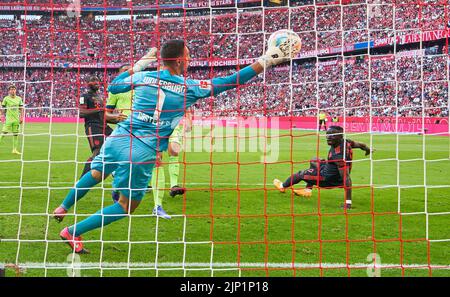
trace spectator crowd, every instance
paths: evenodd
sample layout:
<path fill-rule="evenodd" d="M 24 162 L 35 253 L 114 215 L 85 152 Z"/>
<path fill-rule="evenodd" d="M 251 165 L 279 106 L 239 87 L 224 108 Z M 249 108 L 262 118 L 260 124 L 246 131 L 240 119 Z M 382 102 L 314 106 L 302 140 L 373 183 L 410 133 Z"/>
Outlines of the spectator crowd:
<path fill-rule="evenodd" d="M 182 36 L 191 50 L 191 56 L 194 61 L 233 61 L 256 58 L 264 54 L 264 45 L 271 33 L 281 29 L 290 28 L 299 34 L 302 40 L 302 53 L 398 35 L 448 28 L 447 6 L 436 1 L 422 1 L 420 5 L 410 0 L 391 1 L 361 0 L 345 1 L 345 5 L 337 5 L 332 1 L 315 7 L 312 0 L 290 0 L 290 7 L 252 7 L 239 9 L 235 7 L 200 10 L 186 10 L 180 15 L 163 16 L 156 13 L 136 13 L 133 17 L 126 15 L 83 14 L 79 19 L 61 13 L 38 13 L 26 17 L 0 18 L 0 36 L 3 42 L 0 52 L 0 64 L 23 62 L 25 53 L 28 63 L 46 63 L 41 68 L 5 67 L 0 68 L 0 87 L 4 94 L 8 83 L 14 82 L 25 99 L 28 116 L 73 116 L 77 114 L 77 99 L 85 90 L 87 78 L 96 74 L 103 82 L 101 92 L 106 100 L 106 87 L 117 71 L 109 68 L 99 69 L 51 67 L 54 65 L 75 65 L 79 64 L 115 65 L 134 62 L 151 47 L 160 45 L 164 40 Z M 285 64 L 269 70 L 245 86 L 240 86 L 237 92 L 227 92 L 199 103 L 194 107 L 206 115 L 226 116 L 249 115 L 266 116 L 317 115 L 318 110 L 324 110 L 333 115 L 365 116 L 369 115 L 390 116 L 448 116 L 448 55 L 444 52 L 428 56 L 423 49 L 397 49 L 397 54 L 389 53 L 374 55 L 345 56 L 338 52 L 336 57 L 316 57 L 294 61 L 292 68 Z M 237 66 L 222 67 L 193 67 L 188 76 L 203 80 L 231 73 Z M 81 0 L 82 6 L 96 6 L 127 7 L 130 3 L 125 0 Z M 163 0 L 155 1 L 133 0 L 132 6 L 184 3 L 177 0 Z M 50 5 L 51 0 L 28 0 L 27 5 Z M 61 0 L 59 5 L 68 5 L 73 1 Z M 197 0 L 189 3 L 204 3 Z"/>

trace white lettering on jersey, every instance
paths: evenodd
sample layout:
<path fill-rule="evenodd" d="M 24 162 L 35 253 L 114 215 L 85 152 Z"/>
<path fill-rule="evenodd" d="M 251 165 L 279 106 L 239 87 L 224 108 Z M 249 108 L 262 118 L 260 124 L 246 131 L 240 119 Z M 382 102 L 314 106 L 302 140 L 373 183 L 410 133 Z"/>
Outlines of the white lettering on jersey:
<path fill-rule="evenodd" d="M 146 122 L 157 125 L 171 125 L 171 121 L 155 119 L 151 116 L 142 112 L 139 112 L 137 116 L 138 119 L 144 122 Z"/>
<path fill-rule="evenodd" d="M 83 105 L 85 104 L 85 100 L 83 96 L 81 96 L 79 102 L 82 106 Z"/>
<path fill-rule="evenodd" d="M 164 89 L 172 91 L 177 93 L 184 94 L 186 89 L 184 85 L 177 84 L 159 79 L 151 77 L 145 77 L 143 81 L 146 84 L 154 85 L 155 86 L 159 86 Z"/>

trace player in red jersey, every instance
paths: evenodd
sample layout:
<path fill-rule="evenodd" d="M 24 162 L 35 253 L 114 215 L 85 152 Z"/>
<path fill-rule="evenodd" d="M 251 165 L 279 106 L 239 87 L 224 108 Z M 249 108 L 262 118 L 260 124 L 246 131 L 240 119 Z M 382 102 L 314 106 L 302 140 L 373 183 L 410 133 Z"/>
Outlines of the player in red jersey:
<path fill-rule="evenodd" d="M 327 143 L 330 147 L 328 155 L 328 160 L 320 159 L 315 159 L 311 160 L 309 169 L 299 171 L 286 179 L 284 183 L 277 179 L 273 181 L 276 188 L 283 192 L 288 188 L 302 181 L 306 181 L 306 188 L 293 190 L 295 194 L 300 196 L 307 197 L 311 196 L 314 185 L 325 188 L 340 187 L 344 187 L 346 192 L 346 202 L 342 207 L 347 209 L 351 209 L 352 199 L 352 187 L 351 174 L 353 154 L 353 148 L 358 148 L 365 151 L 365 156 L 369 155 L 372 151 L 366 144 L 348 139 L 344 139 L 343 128 L 339 126 L 331 126 L 327 131 Z"/>

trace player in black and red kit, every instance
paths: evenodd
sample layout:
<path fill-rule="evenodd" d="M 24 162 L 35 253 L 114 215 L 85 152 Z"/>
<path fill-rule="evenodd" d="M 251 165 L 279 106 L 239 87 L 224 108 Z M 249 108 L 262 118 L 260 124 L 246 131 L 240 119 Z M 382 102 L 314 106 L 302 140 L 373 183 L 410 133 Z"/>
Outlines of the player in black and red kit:
<path fill-rule="evenodd" d="M 359 148 L 365 151 L 366 156 L 370 154 L 371 150 L 366 144 L 354 141 L 348 139 L 344 140 L 343 133 L 343 128 L 339 126 L 331 126 L 327 131 L 327 143 L 330 147 L 328 155 L 328 160 L 320 159 L 315 159 L 311 160 L 309 169 L 299 171 L 290 177 L 283 183 L 276 178 L 273 182 L 276 188 L 285 193 L 285 189 L 298 183 L 302 180 L 306 182 L 306 188 L 294 190 L 294 193 L 300 196 L 310 197 L 312 193 L 312 188 L 316 186 L 325 188 L 344 187 L 346 192 L 346 203 L 341 206 L 350 210 L 352 201 L 352 188 L 351 174 L 353 154 L 353 148 Z"/>
<path fill-rule="evenodd" d="M 92 154 L 86 162 L 81 176 L 90 171 L 91 162 L 94 157 L 98 155 L 105 139 L 108 136 L 113 132 L 112 128 L 107 125 L 104 118 L 104 106 L 103 101 L 98 93 L 100 82 L 96 76 L 92 76 L 89 78 L 88 85 L 89 91 L 81 96 L 79 102 L 80 118 L 84 118 L 85 124 L 85 131 L 90 147 Z"/>

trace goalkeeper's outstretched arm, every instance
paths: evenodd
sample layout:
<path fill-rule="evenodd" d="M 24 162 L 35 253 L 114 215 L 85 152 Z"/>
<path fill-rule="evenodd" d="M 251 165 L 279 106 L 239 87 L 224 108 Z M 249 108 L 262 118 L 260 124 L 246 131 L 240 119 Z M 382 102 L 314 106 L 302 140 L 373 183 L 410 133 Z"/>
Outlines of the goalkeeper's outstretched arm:
<path fill-rule="evenodd" d="M 243 85 L 248 81 L 259 74 L 264 71 L 263 66 L 258 62 L 256 62 L 249 66 L 248 66 L 233 74 L 225 77 L 218 77 L 211 80 L 212 89 L 211 93 L 205 95 L 201 97 L 215 96 L 225 91 L 235 88 L 239 85 Z"/>
<path fill-rule="evenodd" d="M 289 61 L 290 52 L 284 51 L 286 52 L 281 51 L 282 46 L 278 47 L 274 47 L 267 50 L 266 54 L 260 57 L 257 62 L 252 64 L 229 76 L 213 78 L 211 81 L 212 88 L 211 92 L 200 92 L 199 97 L 203 98 L 211 96 L 215 96 L 225 91 L 235 88 L 239 85 L 242 85 L 254 77 L 263 72 L 266 68 L 274 66 L 284 62 Z"/>
<path fill-rule="evenodd" d="M 199 85 L 194 91 L 196 99 L 208 97 L 212 95 L 216 95 L 245 83 L 262 72 L 267 68 L 290 60 L 292 55 L 290 43 L 289 39 L 277 46 L 269 47 L 265 55 L 261 56 L 258 61 L 229 76 L 216 78 L 213 79 L 209 82 L 203 81 L 206 85 Z M 185 73 L 190 59 L 189 50 L 184 43 L 184 41 L 178 40 L 173 40 L 165 43 L 162 48 L 161 53 L 161 57 L 165 60 L 164 65 L 172 74 L 179 75 Z M 140 72 L 146 68 L 150 63 L 157 60 L 156 54 L 157 52 L 156 48 L 152 48 L 148 53 L 137 62 L 132 69 L 122 73 L 112 81 L 108 89 L 112 94 L 127 92 L 132 89 L 132 84 L 138 81 L 142 78 Z M 188 84 L 196 86 L 197 81 L 189 80 Z"/>

